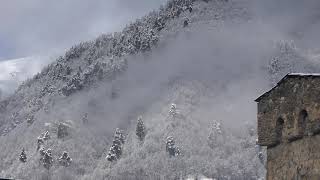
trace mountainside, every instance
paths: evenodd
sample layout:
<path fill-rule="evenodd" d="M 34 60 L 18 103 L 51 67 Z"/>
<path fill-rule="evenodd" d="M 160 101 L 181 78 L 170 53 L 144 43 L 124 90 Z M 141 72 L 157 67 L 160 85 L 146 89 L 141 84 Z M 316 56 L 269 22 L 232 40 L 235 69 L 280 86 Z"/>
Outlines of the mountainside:
<path fill-rule="evenodd" d="M 264 151 L 255 145 L 256 135 L 256 112 L 254 98 L 270 87 L 286 73 L 299 71 L 308 72 L 315 72 L 320 70 L 317 54 L 297 47 L 287 38 L 259 21 L 250 0 L 170 0 L 165 6 L 126 26 L 123 31 L 112 34 L 102 35 L 93 41 L 77 44 L 32 78 L 22 83 L 14 94 L 0 102 L 0 177 L 24 179 L 182 179 L 202 176 L 219 179 L 259 179 L 265 176 L 264 162 L 265 158 Z M 126 137 L 121 147 L 122 156 L 111 162 L 106 159 L 109 149 L 115 142 L 113 135 L 117 127 L 123 129 Z M 39 161 L 42 157 L 37 148 L 40 135 L 48 130 L 51 137 L 39 144 L 46 149 L 52 149 L 53 165 L 46 169 Z M 136 123 L 140 115 L 145 125 L 145 137 L 140 141 L 136 134 Z M 63 151 L 67 151 L 72 159 L 71 165 L 67 167 L 61 166 L 58 160 Z M 179 151 L 172 158 L 168 149 L 168 136 L 172 136 Z M 19 157 L 23 147 L 28 160 L 22 163 Z"/>

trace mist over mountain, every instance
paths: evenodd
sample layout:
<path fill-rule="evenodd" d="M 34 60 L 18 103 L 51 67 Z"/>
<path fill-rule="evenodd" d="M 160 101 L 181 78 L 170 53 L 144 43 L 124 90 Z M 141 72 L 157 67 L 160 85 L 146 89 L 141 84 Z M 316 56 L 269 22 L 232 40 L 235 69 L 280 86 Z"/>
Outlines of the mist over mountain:
<path fill-rule="evenodd" d="M 0 28 L 0 60 L 7 59 L 13 59 L 19 57 L 27 57 L 65 50 L 74 44 L 84 40 L 90 40 L 103 33 L 109 33 L 120 30 L 136 18 L 144 15 L 153 9 L 157 9 L 160 5 L 165 3 L 165 0 L 139 0 L 135 1 L 125 0 L 90 0 L 71 0 L 59 3 L 39 0 L 30 0 L 27 2 L 22 2 L 18 0 L 3 0 L 1 4 L 0 19 L 1 23 Z"/>
<path fill-rule="evenodd" d="M 0 61 L 0 90 L 2 93 L 2 97 L 6 97 L 9 95 L 13 94 L 14 90 L 18 87 L 18 85 L 29 78 L 31 78 L 36 74 L 41 71 L 42 68 L 46 66 L 54 60 L 54 58 L 50 56 L 39 56 L 35 57 L 29 57 L 16 59 L 12 59 L 4 61 Z"/>
<path fill-rule="evenodd" d="M 311 10 L 320 4 L 315 1 L 303 4 L 298 1 L 288 1 L 284 3 L 273 1 L 228 0 L 169 0 L 167 4 L 128 25 L 121 31 L 111 34 L 103 34 L 93 40 L 76 44 L 31 79 L 23 82 L 13 94 L 0 102 L 0 177 L 27 179 L 181 179 L 203 177 L 222 179 L 263 179 L 266 172 L 264 166 L 266 155 L 263 149 L 256 145 L 256 106 L 254 99 L 271 87 L 284 75 L 290 72 L 319 72 L 320 68 L 317 42 L 312 40 L 312 32 L 318 31 L 317 20 L 318 12 Z M 62 155 L 64 151 L 73 159 L 61 164 Z M 22 147 L 27 156 L 26 163 L 21 156 Z M 50 138 L 45 138 L 46 130 L 50 134 Z M 136 127 L 139 118 L 140 129 Z M 299 24 L 304 23 L 303 29 Z"/>

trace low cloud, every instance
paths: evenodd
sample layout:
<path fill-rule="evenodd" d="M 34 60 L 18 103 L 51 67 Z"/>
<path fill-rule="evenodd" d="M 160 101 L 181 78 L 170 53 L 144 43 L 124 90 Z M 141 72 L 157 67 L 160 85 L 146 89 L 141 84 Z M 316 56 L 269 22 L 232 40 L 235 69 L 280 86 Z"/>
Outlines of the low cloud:
<path fill-rule="evenodd" d="M 19 57 L 24 57 L 68 48 L 77 42 L 91 39 L 102 33 L 117 31 L 124 27 L 126 23 L 132 21 L 138 17 L 142 16 L 153 9 L 157 9 L 165 0 L 137 0 L 133 1 L 129 0 L 79 0 L 57 1 L 31 0 L 26 1 L 14 0 L 6 0 L 1 2 L 0 11 L 0 48 L 1 46 L 0 57 L 4 59 Z"/>
<path fill-rule="evenodd" d="M 15 59 L 4 61 L 0 61 L 0 91 L 2 92 L 2 96 L 5 96 L 9 94 L 13 93 L 20 83 L 29 78 L 32 78 L 32 76 L 41 71 L 42 68 L 55 59 L 55 57 L 47 56 L 33 56 L 31 57 Z"/>

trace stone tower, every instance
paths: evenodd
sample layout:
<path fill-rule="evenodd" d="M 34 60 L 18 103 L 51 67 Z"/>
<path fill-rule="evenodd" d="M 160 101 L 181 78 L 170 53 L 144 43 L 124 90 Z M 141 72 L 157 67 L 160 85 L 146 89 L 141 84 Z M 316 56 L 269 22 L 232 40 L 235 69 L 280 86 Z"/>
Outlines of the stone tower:
<path fill-rule="evenodd" d="M 294 73 L 286 75 L 282 80 L 280 80 L 274 88 L 260 96 L 255 100 L 258 104 L 258 144 L 267 147 L 267 180 L 285 179 L 294 180 L 306 179 L 304 180 L 320 180 L 320 134 L 320 106 L 320 74 L 303 74 Z"/>

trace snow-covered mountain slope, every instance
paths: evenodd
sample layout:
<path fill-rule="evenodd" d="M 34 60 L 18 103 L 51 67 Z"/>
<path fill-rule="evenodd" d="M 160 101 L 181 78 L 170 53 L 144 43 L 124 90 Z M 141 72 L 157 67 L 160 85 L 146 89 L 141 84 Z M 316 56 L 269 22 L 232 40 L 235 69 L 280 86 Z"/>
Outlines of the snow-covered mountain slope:
<path fill-rule="evenodd" d="M 255 146 L 255 135 L 256 107 L 253 100 L 285 73 L 296 71 L 311 72 L 320 70 L 317 56 L 308 55 L 305 50 L 296 47 L 278 31 L 261 22 L 256 15 L 250 0 L 214 0 L 208 1 L 170 0 L 167 5 L 127 26 L 123 31 L 109 35 L 103 35 L 92 41 L 79 44 L 75 46 L 31 79 L 22 83 L 14 94 L 0 103 L 0 160 L 0 176 L 26 179 L 184 179 L 190 176 L 203 176 L 220 179 L 258 179 L 265 176 L 263 151 Z M 125 130 L 126 140 L 122 146 L 122 154 L 117 161 L 110 162 L 105 158 L 112 143 L 112 135 L 117 127 Z M 41 156 L 37 149 L 37 137 L 48 130 L 52 137 L 40 144 L 46 149 L 52 148 L 53 164 L 47 170 L 40 161 Z M 167 151 L 166 142 L 168 136 L 173 137 L 180 150 L 179 156 L 171 157 Z M 139 141 L 136 135 L 136 120 L 141 115 L 146 129 L 144 141 Z M 69 167 L 61 166 L 57 159 L 64 151 L 68 151 L 73 161 Z M 23 164 L 18 157 L 24 147 L 28 160 Z M 60 132 L 65 126 L 69 135 L 62 138 Z M 172 108 L 172 103 L 176 104 L 176 108 Z"/>
<path fill-rule="evenodd" d="M 5 94 L 12 94 L 14 90 L 18 87 L 18 85 L 29 78 L 31 78 L 36 74 L 41 71 L 41 69 L 53 61 L 53 59 L 48 57 L 42 56 L 36 56 L 32 57 L 27 57 L 23 58 L 6 60 L 0 61 L 0 90 Z"/>

